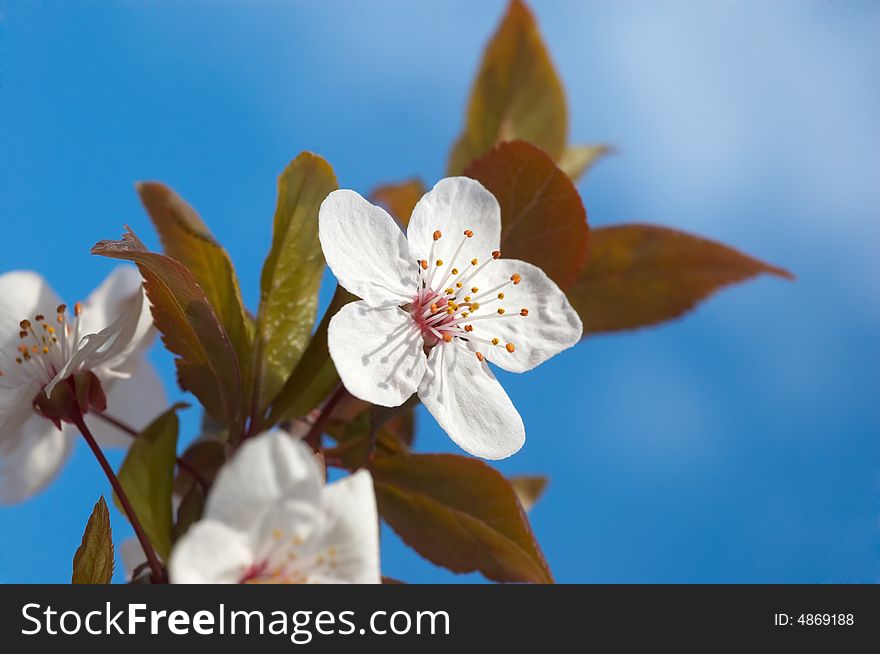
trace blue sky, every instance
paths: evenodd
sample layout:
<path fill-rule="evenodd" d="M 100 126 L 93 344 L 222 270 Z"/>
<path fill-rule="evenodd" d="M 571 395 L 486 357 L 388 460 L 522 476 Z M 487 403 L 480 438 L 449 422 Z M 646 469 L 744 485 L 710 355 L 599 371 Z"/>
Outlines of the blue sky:
<path fill-rule="evenodd" d="M 619 150 L 579 184 L 591 223 L 656 222 L 710 236 L 794 271 L 797 283 L 765 278 L 727 291 L 679 322 L 637 332 L 593 338 L 525 376 L 503 375 L 503 381 L 524 417 L 528 438 L 524 451 L 499 466 L 506 472 L 550 475 L 550 490 L 532 513 L 534 528 L 560 582 L 876 582 L 880 573 L 880 411 L 877 400 L 880 245 L 880 90 L 873 64 L 880 54 L 880 4 L 864 1 L 800 1 L 582 2 L 549 0 L 532 3 L 569 95 L 572 140 L 609 142 Z M 317 151 L 332 163 L 343 186 L 366 192 L 375 184 L 416 174 L 431 182 L 442 176 L 449 146 L 461 127 L 465 100 L 483 46 L 503 11 L 504 1 L 415 3 L 402 0 L 294 2 L 0 1 L 0 270 L 35 268 L 69 301 L 84 296 L 110 271 L 111 263 L 87 254 L 95 240 L 117 236 L 126 222 L 154 247 L 157 241 L 133 191 L 134 180 L 155 178 L 169 183 L 198 208 L 238 266 L 247 301 L 255 307 L 260 267 L 268 247 L 277 173 L 302 149 Z M 0 509 L 0 581 L 65 581 L 91 506 L 108 485 L 85 448 L 81 447 L 51 489 L 23 506 Z M 448 581 L 456 578 L 423 562 L 387 533 L 382 535 L 385 573 L 406 581 Z M 455 450 L 426 413 L 420 413 L 419 450 Z M 158 349 L 152 354 L 174 395 L 170 356 Z M 118 513 L 113 518 L 118 536 L 128 532 Z"/>

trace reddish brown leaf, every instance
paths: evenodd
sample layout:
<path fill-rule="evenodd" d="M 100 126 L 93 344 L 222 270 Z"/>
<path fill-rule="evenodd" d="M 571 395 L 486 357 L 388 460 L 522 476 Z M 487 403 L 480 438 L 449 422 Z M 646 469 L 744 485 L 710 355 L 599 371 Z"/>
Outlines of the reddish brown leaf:
<path fill-rule="evenodd" d="M 567 135 L 567 111 L 564 91 L 531 12 L 521 0 L 513 0 L 496 32 L 487 47 L 469 99 L 465 128 L 451 152 L 448 170 L 451 175 L 461 174 L 473 160 L 491 149 L 497 142 L 518 139 L 529 141 L 544 150 L 556 161 L 564 152 Z"/>
<path fill-rule="evenodd" d="M 719 243 L 665 227 L 633 224 L 592 229 L 589 258 L 577 281 L 568 291 L 569 299 L 583 320 L 585 334 L 632 329 L 657 324 L 680 316 L 723 287 L 746 280 L 760 274 L 770 274 L 789 279 L 794 277 L 785 270 L 765 263 Z"/>
<path fill-rule="evenodd" d="M 371 202 L 382 206 L 400 223 L 402 227 L 406 228 L 415 205 L 426 191 L 423 182 L 417 178 L 413 178 L 399 183 L 391 183 L 378 186 L 370 193 Z"/>
<path fill-rule="evenodd" d="M 184 264 L 165 255 L 148 251 L 132 231 L 128 230 L 119 241 L 101 241 L 92 248 L 92 253 L 111 258 L 131 261 L 137 264 L 145 281 L 145 289 L 151 303 L 154 322 L 167 349 L 178 356 L 176 360 L 179 384 L 196 395 L 211 415 L 236 431 L 240 429 L 242 399 L 240 370 L 234 348 L 204 292 Z"/>
<path fill-rule="evenodd" d="M 370 466 L 374 481 L 380 514 L 405 542 L 428 560 L 458 573 L 479 571 L 492 581 L 552 583 L 552 576 L 510 482 L 492 467 L 474 458 L 448 454 L 420 455 L 399 454 L 394 456 L 375 455 Z"/>
<path fill-rule="evenodd" d="M 511 477 L 510 476 L 509 480 L 515 491 L 520 502 L 524 509 L 528 512 L 540 498 L 543 494 L 546 488 L 548 482 L 548 478 L 544 476 L 534 475 L 520 475 Z"/>
<path fill-rule="evenodd" d="M 231 261 L 226 251 L 216 240 L 197 212 L 176 193 L 164 184 L 157 182 L 139 182 L 136 187 L 142 202 L 158 233 L 166 254 L 186 266 L 206 295 L 236 349 L 241 365 L 248 361 L 252 327 L 244 307 L 237 277 Z"/>
<path fill-rule="evenodd" d="M 535 146 L 522 141 L 501 144 L 472 164 L 464 174 L 479 181 L 496 196 L 501 206 L 502 214 L 502 229 L 501 250 L 504 257 L 524 260 L 541 267 L 564 291 L 573 283 L 584 264 L 589 234 L 585 211 L 579 195 L 570 178 L 557 167 L 548 155 Z"/>

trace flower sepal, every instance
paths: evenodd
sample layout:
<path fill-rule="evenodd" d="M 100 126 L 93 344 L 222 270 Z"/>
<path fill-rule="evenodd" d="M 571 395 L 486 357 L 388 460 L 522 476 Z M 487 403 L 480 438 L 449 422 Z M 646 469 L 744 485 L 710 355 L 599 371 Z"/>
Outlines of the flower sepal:
<path fill-rule="evenodd" d="M 47 394 L 46 389 L 39 393 L 33 403 L 35 411 L 50 421 L 60 430 L 62 422 L 77 423 L 92 410 L 99 412 L 105 411 L 107 406 L 106 396 L 99 378 L 93 372 L 86 370 L 71 375 L 60 382 Z"/>

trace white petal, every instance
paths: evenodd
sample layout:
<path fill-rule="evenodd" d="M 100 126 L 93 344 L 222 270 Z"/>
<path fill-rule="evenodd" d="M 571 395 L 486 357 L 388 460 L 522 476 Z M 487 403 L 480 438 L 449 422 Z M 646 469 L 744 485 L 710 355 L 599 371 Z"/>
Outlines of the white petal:
<path fill-rule="evenodd" d="M 104 378 L 102 382 L 107 398 L 107 415 L 117 419 L 136 430 L 140 431 L 150 424 L 158 415 L 168 408 L 168 401 L 164 386 L 153 364 L 144 357 L 137 357 L 132 360 L 134 366 L 130 377 L 122 379 Z M 132 436 L 120 430 L 101 418 L 88 414 L 85 420 L 97 441 L 104 447 L 128 447 L 132 441 Z"/>
<path fill-rule="evenodd" d="M 136 536 L 125 540 L 120 543 L 117 549 L 122 562 L 126 580 L 131 581 L 133 577 L 134 572 L 147 561 L 146 555 Z"/>
<path fill-rule="evenodd" d="M 0 457 L 18 442 L 18 437 L 23 433 L 22 428 L 26 421 L 34 416 L 33 401 L 41 389 L 40 383 L 33 381 L 28 382 L 20 379 L 12 380 L 9 375 L 0 378 Z"/>
<path fill-rule="evenodd" d="M 225 524 L 211 520 L 202 520 L 192 526 L 176 544 L 170 556 L 168 569 L 171 583 L 180 584 L 204 583 L 209 584 L 228 584 L 240 582 L 255 560 L 248 537 Z"/>
<path fill-rule="evenodd" d="M 388 407 L 399 406 L 417 390 L 425 372 L 426 362 L 421 334 L 411 317 L 398 307 L 372 308 L 365 302 L 353 302 L 344 306 L 331 320 L 328 330 L 328 348 L 333 361 L 343 383 L 351 394 L 365 401 Z"/>
<path fill-rule="evenodd" d="M 5 434 L 4 439 L 13 446 L 5 449 L 0 464 L 0 504 L 14 504 L 28 499 L 43 489 L 54 479 L 65 462 L 71 450 L 72 440 L 69 432 L 58 430 L 51 422 L 34 414 L 20 427 L 20 431 L 14 434 Z"/>
<path fill-rule="evenodd" d="M 20 322 L 24 319 L 33 320 L 35 315 L 42 314 L 54 320 L 56 309 L 62 302 L 43 277 L 36 273 L 28 271 L 13 271 L 0 275 L 0 351 L 10 355 L 19 344 Z"/>
<path fill-rule="evenodd" d="M 371 305 L 403 304 L 411 301 L 417 288 L 418 270 L 415 257 L 411 256 L 406 238 L 399 227 L 385 210 L 370 203 L 352 190 L 337 190 L 329 194 L 320 207 L 319 216 L 319 237 L 326 260 L 341 286 Z"/>
<path fill-rule="evenodd" d="M 371 474 L 364 469 L 348 477 L 327 486 L 324 491 L 323 508 L 325 513 L 324 526 L 320 534 L 311 545 L 310 549 L 322 558 L 312 558 L 310 569 L 305 571 L 311 583 L 343 583 L 374 584 L 381 583 L 379 556 L 379 534 L 378 517 Z"/>
<path fill-rule="evenodd" d="M 431 259 L 432 264 L 438 259 L 444 262 L 434 279 L 434 288 L 440 288 L 439 282 L 448 270 L 456 267 L 463 271 L 474 257 L 481 263 L 491 257 L 491 253 L 500 248 L 501 220 L 500 207 L 495 197 L 477 181 L 466 177 L 452 177 L 440 180 L 432 189 L 421 198 L 414 208 L 407 232 L 411 252 L 416 259 Z M 433 235 L 438 229 L 443 236 L 434 243 Z M 465 230 L 473 231 L 473 237 L 468 239 L 464 237 Z M 463 245 L 457 257 L 453 256 L 461 244 Z M 435 252 L 431 258 L 432 243 Z"/>
<path fill-rule="evenodd" d="M 131 308 L 133 296 L 139 291 L 143 293 L 142 286 L 143 280 L 137 268 L 132 266 L 119 266 L 114 269 L 83 303 L 83 312 L 81 318 L 81 334 L 97 333 L 112 324 Z M 149 310 L 144 310 L 139 317 L 135 340 L 141 340 L 150 336 L 152 324 Z"/>
<path fill-rule="evenodd" d="M 313 514 L 319 513 L 323 481 L 323 474 L 309 448 L 280 430 L 274 430 L 250 439 L 244 443 L 234 457 L 221 469 L 208 497 L 204 514 L 206 519 L 224 523 L 239 531 L 250 533 L 262 529 L 266 517 L 274 507 L 290 498 L 314 508 Z"/>
<path fill-rule="evenodd" d="M 489 341 L 497 337 L 500 341 L 498 346 L 479 344 L 474 345 L 493 363 L 510 372 L 523 372 L 533 368 L 562 351 L 578 343 L 583 333 L 582 322 L 565 295 L 541 269 L 529 263 L 510 259 L 500 259 L 489 264 L 474 283 L 482 290 L 488 290 L 508 281 L 514 273 L 521 275 L 521 280 L 517 285 L 509 284 L 503 288 L 504 300 L 497 300 L 497 295 L 481 300 L 481 308 L 476 315 L 492 315 L 500 306 L 505 309 L 504 317 L 473 321 L 473 335 Z M 516 347 L 512 354 L 504 346 L 510 342 Z M 522 308 L 528 309 L 528 316 L 519 315 Z"/>
<path fill-rule="evenodd" d="M 485 362 L 479 362 L 474 353 L 461 344 L 454 342 L 450 344 L 441 343 L 432 350 L 428 358 L 428 369 L 419 391 L 419 397 L 447 434 L 465 451 L 475 456 L 493 460 L 505 458 L 517 452 L 525 441 L 524 424 L 511 401 Z"/>

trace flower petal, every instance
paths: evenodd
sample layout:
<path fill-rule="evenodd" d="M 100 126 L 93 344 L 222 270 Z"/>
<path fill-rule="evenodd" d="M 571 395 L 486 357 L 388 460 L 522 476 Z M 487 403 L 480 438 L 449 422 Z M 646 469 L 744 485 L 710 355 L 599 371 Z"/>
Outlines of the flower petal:
<path fill-rule="evenodd" d="M 13 271 L 0 275 L 0 351 L 8 355 L 15 350 L 19 343 L 20 322 L 24 319 L 33 320 L 35 315 L 42 314 L 54 320 L 56 309 L 62 301 L 41 275 L 28 271 Z"/>
<path fill-rule="evenodd" d="M 294 498 L 297 502 L 314 507 L 314 514 L 318 513 L 323 485 L 323 474 L 308 447 L 280 430 L 273 430 L 245 442 L 233 458 L 222 467 L 208 497 L 204 514 L 205 518 L 224 523 L 241 532 L 254 532 L 262 529 L 266 516 L 275 506 L 289 498 Z"/>
<path fill-rule="evenodd" d="M 136 570 L 141 566 L 147 562 L 146 555 L 139 541 L 136 537 L 131 537 L 121 542 L 117 548 L 117 552 L 122 562 L 126 581 L 131 581 Z"/>
<path fill-rule="evenodd" d="M 107 396 L 107 414 L 140 431 L 150 424 L 161 412 L 168 408 L 168 401 L 164 386 L 153 364 L 145 358 L 138 356 L 132 360 L 133 368 L 129 377 L 120 379 L 107 377 L 101 380 Z M 131 435 L 118 429 L 106 421 L 90 414 L 85 417 L 85 422 L 98 442 L 105 447 L 128 447 L 132 441 Z"/>
<path fill-rule="evenodd" d="M 192 526 L 179 540 L 172 551 L 168 565 L 170 581 L 177 584 L 224 584 L 239 583 L 254 563 L 255 559 L 249 540 L 246 535 L 221 522 L 210 520 L 202 520 Z"/>
<path fill-rule="evenodd" d="M 495 460 L 505 458 L 517 452 L 525 442 L 525 432 L 522 420 L 509 398 L 484 361 L 480 362 L 472 351 L 461 344 L 441 344 L 432 350 L 428 358 L 428 369 L 419 391 L 419 397 L 447 434 L 463 449 L 474 456 Z"/>
<path fill-rule="evenodd" d="M 504 300 L 497 300 L 497 294 L 482 301 L 478 315 L 489 315 L 502 306 L 505 310 L 504 318 L 477 320 L 473 322 L 473 335 L 486 340 L 499 339 L 499 346 L 476 346 L 491 362 L 510 372 L 523 372 L 533 368 L 562 351 L 578 343 L 583 333 L 582 322 L 563 292 L 541 269 L 529 263 L 511 259 L 500 259 L 487 266 L 474 283 L 482 289 L 488 290 L 509 281 L 512 275 L 519 274 L 519 284 L 509 284 L 502 289 Z M 510 342 L 516 347 L 511 354 L 505 347 Z M 526 308 L 529 315 L 521 316 L 520 310 Z"/>
<path fill-rule="evenodd" d="M 311 583 L 343 583 L 374 584 L 381 583 L 379 555 L 379 534 L 378 517 L 372 479 L 368 471 L 362 470 L 325 487 L 323 500 L 324 524 L 320 534 L 316 534 L 308 546 L 312 556 L 309 567 L 305 572 Z"/>
<path fill-rule="evenodd" d="M 466 177 L 449 177 L 441 180 L 419 200 L 414 209 L 408 227 L 407 236 L 412 254 L 417 259 L 431 259 L 432 266 L 438 259 L 444 262 L 434 280 L 433 287 L 437 289 L 446 272 L 456 267 L 463 271 L 475 257 L 479 262 L 486 261 L 500 247 L 501 221 L 500 207 L 495 197 L 477 181 Z M 435 242 L 432 235 L 439 229 L 442 238 Z M 465 229 L 474 233 L 471 238 L 464 238 Z M 453 257 L 461 244 L 462 246 L 458 256 Z M 435 252 L 431 258 L 432 244 Z"/>
<path fill-rule="evenodd" d="M 14 504 L 28 499 L 42 490 L 55 478 L 69 455 L 72 444 L 72 438 L 69 432 L 58 430 L 51 422 L 34 414 L 20 428 L 19 432 L 3 434 L 3 440 L 11 446 L 3 451 L 3 457 L 0 461 L 0 504 Z"/>
<path fill-rule="evenodd" d="M 115 322 L 122 316 L 129 312 L 138 305 L 134 300 L 135 294 L 139 292 L 143 295 L 142 278 L 137 268 L 130 266 L 117 266 L 89 296 L 83 303 L 83 312 L 81 318 L 81 334 L 98 333 Z M 153 336 L 152 319 L 147 302 L 145 300 L 138 315 L 129 343 L 132 349 L 145 349 Z"/>
<path fill-rule="evenodd" d="M 406 238 L 399 227 L 385 210 L 370 203 L 352 190 L 338 190 L 330 193 L 321 205 L 319 213 L 319 237 L 324 255 L 339 284 L 371 305 L 403 304 L 412 300 L 417 287 L 418 269 L 414 257 L 410 255 Z"/>
<path fill-rule="evenodd" d="M 399 406 L 417 390 L 425 372 L 426 364 L 421 333 L 410 316 L 397 307 L 373 308 L 365 302 L 353 302 L 344 306 L 331 320 L 328 330 L 328 346 L 331 357 L 346 389 L 353 395 L 365 401 L 388 407 Z"/>

